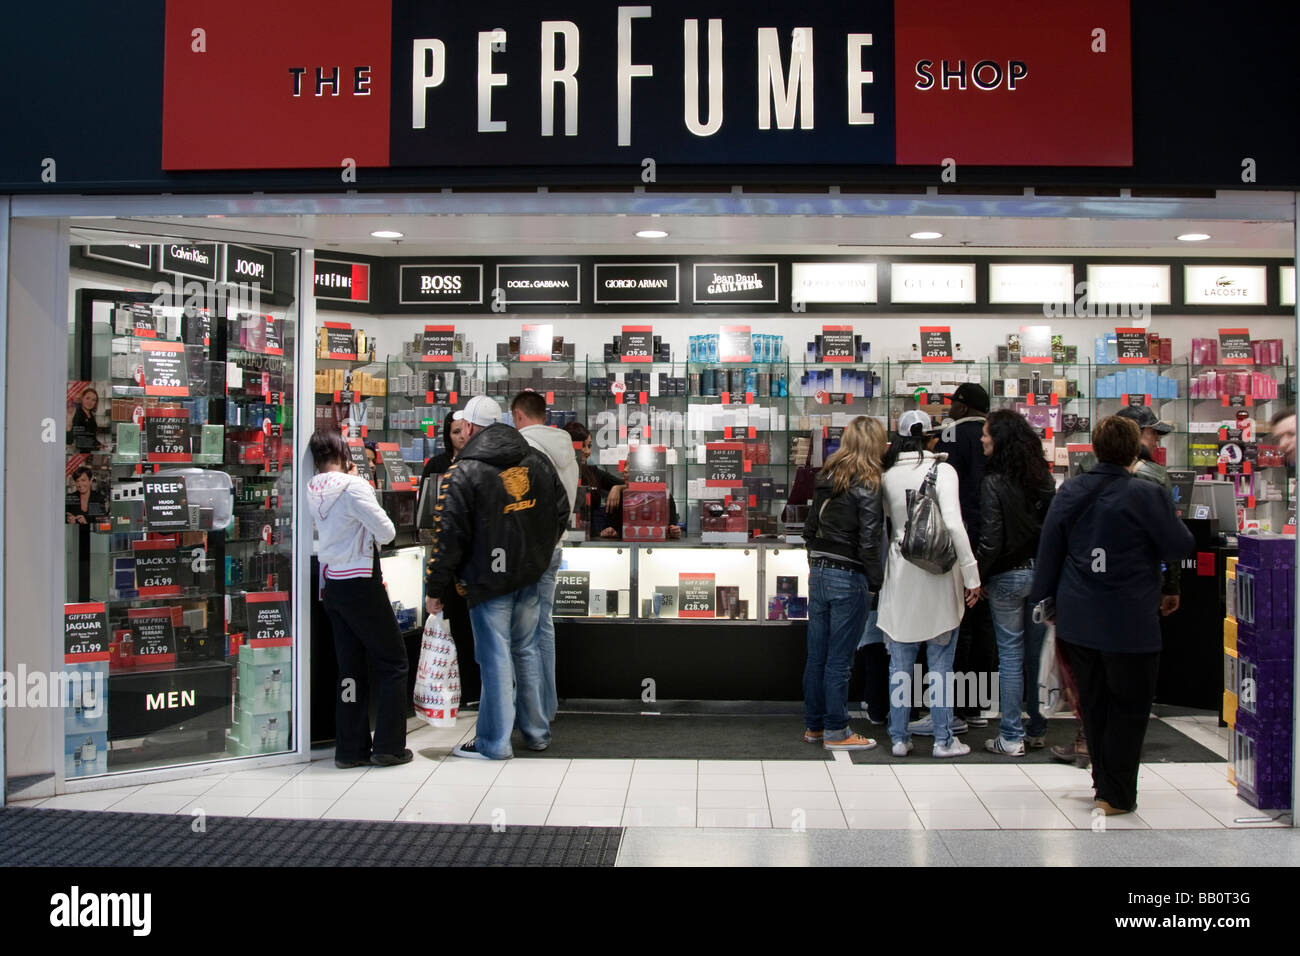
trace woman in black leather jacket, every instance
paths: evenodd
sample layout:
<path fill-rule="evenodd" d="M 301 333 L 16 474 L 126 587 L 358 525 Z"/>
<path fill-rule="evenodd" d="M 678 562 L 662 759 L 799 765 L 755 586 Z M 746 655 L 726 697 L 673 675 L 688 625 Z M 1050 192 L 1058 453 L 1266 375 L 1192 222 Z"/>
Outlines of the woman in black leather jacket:
<path fill-rule="evenodd" d="M 999 657 L 999 690 L 1001 718 L 999 735 L 984 742 L 990 752 L 1021 757 L 1027 748 L 1042 748 L 1047 724 L 1038 707 L 1038 671 L 1046 625 L 1033 623 L 1029 599 L 1034 577 L 1034 557 L 1037 553 L 1043 522 L 1055 492 L 1055 484 L 1036 432 L 1018 412 L 998 409 L 985 420 L 982 442 L 988 460 L 980 488 L 980 525 L 976 556 L 993 618 Z M 1028 704 L 1029 725 L 1027 734 L 1021 722 L 1022 701 Z"/>
<path fill-rule="evenodd" d="M 880 590 L 884 575 L 880 549 L 883 521 L 881 461 L 887 444 L 884 428 L 876 420 L 858 416 L 845 430 L 840 448 L 826 462 L 819 475 L 804 531 L 810 570 L 810 599 L 806 665 L 803 679 L 805 708 L 805 742 L 821 743 L 826 750 L 869 750 L 877 743 L 852 731 L 848 724 L 847 697 L 853 656 L 867 617 L 872 595 Z"/>

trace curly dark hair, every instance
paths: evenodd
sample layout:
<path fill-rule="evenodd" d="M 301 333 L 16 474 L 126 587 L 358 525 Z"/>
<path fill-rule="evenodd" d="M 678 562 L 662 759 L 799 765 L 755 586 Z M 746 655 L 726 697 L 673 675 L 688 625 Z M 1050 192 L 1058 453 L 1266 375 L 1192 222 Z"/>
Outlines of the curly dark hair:
<path fill-rule="evenodd" d="M 1051 472 L 1044 458 L 1041 440 L 1025 418 L 1014 410 L 1000 409 L 991 413 L 986 419 L 986 426 L 995 446 L 986 466 L 986 472 L 1003 474 L 1029 495 L 1051 480 Z"/>

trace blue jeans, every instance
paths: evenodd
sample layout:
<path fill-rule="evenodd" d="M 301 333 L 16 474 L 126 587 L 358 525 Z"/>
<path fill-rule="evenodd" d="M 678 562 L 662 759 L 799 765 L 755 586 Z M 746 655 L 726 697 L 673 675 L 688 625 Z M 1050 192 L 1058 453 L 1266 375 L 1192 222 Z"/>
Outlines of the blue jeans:
<path fill-rule="evenodd" d="M 810 571 L 810 603 L 807 633 L 807 655 L 803 681 L 806 728 L 813 731 L 824 731 L 826 740 L 837 740 L 849 736 L 847 697 L 853 656 L 864 627 L 870 600 L 865 574 L 832 568 L 813 567 Z"/>
<path fill-rule="evenodd" d="M 562 550 L 557 546 L 550 564 L 538 582 L 539 596 L 539 605 L 537 631 L 537 641 L 540 657 L 540 692 L 542 712 L 550 722 L 554 720 L 558 707 L 555 670 L 555 635 L 553 611 L 556 577 L 562 560 Z"/>
<path fill-rule="evenodd" d="M 513 757 L 510 738 L 516 723 L 528 745 L 542 747 L 550 742 L 549 722 L 542 710 L 539 686 L 541 669 L 536 637 L 539 606 L 538 583 L 533 583 L 514 592 L 482 602 L 470 608 L 470 618 L 474 634 L 475 658 L 480 667 L 482 687 L 476 730 L 476 750 L 494 760 Z"/>
<path fill-rule="evenodd" d="M 914 700 L 914 668 L 920 648 L 925 645 L 930 676 L 925 681 L 926 692 L 921 701 L 929 706 L 934 728 L 935 746 L 952 744 L 953 684 L 953 665 L 960 627 L 948 633 L 925 642 L 903 643 L 887 639 L 886 643 L 890 656 L 890 708 L 888 725 L 891 740 L 894 744 L 909 740 L 907 728 Z"/>
<path fill-rule="evenodd" d="M 999 683 L 1000 735 L 1007 742 L 1019 742 L 1025 735 L 1021 720 L 1021 713 L 1026 694 L 1025 667 L 1026 658 L 1025 619 L 1030 610 L 1028 599 L 1034 581 L 1034 570 L 1029 568 L 1011 570 L 991 575 L 988 584 L 988 595 L 997 643 L 999 662 Z M 1036 701 L 1037 689 L 1037 665 L 1032 690 Z"/>

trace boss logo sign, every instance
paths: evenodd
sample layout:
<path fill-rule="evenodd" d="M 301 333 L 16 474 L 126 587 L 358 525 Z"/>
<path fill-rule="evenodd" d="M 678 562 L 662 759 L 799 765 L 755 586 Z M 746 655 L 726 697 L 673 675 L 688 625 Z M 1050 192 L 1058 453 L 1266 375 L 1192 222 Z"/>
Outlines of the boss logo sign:
<path fill-rule="evenodd" d="M 400 281 L 399 300 L 401 304 L 412 305 L 434 302 L 454 304 L 480 304 L 482 300 L 482 265 L 445 264 L 403 265 L 400 269 Z"/>

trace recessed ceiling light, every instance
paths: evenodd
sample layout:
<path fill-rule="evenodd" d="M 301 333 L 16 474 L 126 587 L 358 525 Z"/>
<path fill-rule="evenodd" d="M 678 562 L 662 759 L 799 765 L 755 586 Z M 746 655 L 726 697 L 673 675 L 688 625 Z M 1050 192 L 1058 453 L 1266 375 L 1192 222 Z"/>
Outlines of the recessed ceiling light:
<path fill-rule="evenodd" d="M 386 239 L 398 239 L 403 238 L 404 233 L 390 230 L 380 230 L 378 231 L 373 231 L 370 235 L 375 238 Z"/>
<path fill-rule="evenodd" d="M 640 238 L 653 239 L 665 238 L 670 234 L 666 231 L 654 229 L 647 229 L 636 232 L 636 236 Z"/>
<path fill-rule="evenodd" d="M 921 231 L 910 234 L 910 238 L 920 240 L 926 240 L 942 238 L 943 234 L 939 232 L 931 231 Z"/>
<path fill-rule="evenodd" d="M 1190 242 L 1197 241 L 1202 241 L 1211 238 L 1210 234 L 1198 233 L 1187 233 L 1177 236 L 1177 240 Z"/>

